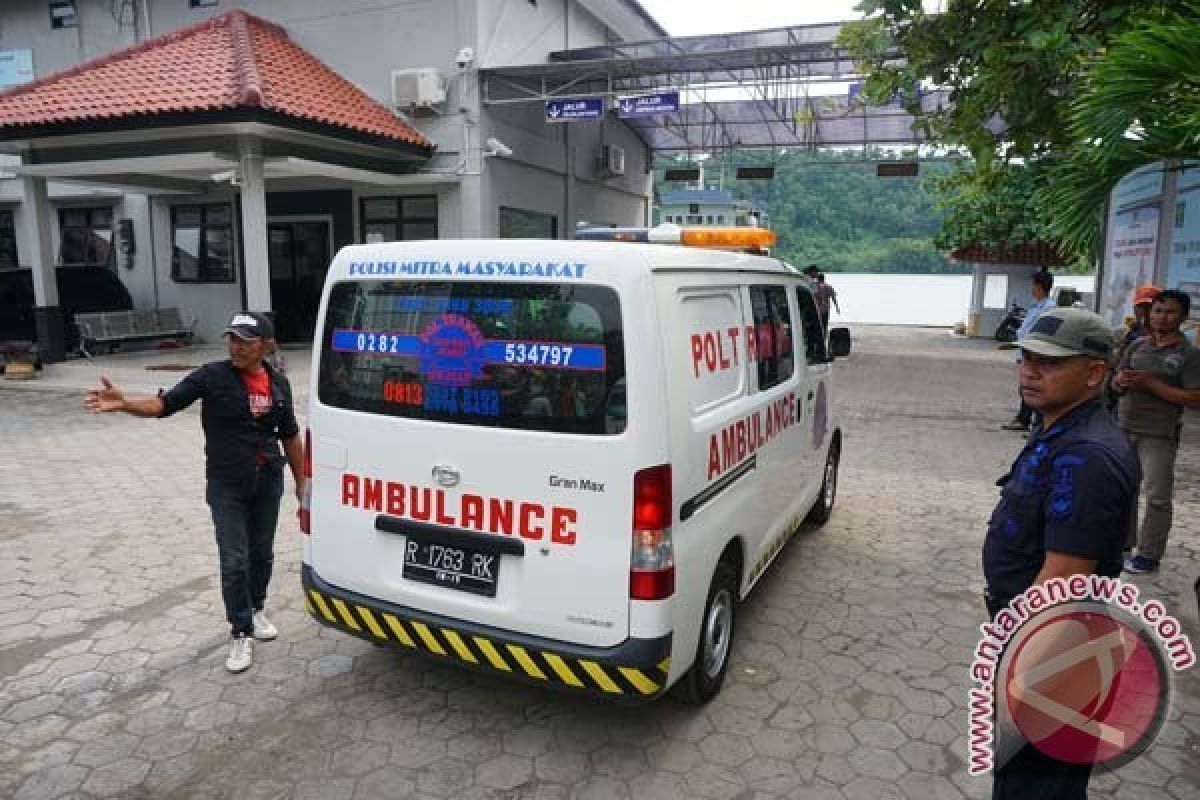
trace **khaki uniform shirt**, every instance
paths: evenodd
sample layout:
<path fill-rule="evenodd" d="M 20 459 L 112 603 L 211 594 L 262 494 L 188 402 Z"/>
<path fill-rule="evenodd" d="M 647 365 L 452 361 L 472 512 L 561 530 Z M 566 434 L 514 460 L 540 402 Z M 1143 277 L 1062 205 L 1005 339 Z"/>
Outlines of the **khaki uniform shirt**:
<path fill-rule="evenodd" d="M 1136 341 L 1126 350 L 1119 366 L 1148 371 L 1175 388 L 1190 389 L 1200 388 L 1200 351 L 1183 339 L 1179 343 L 1156 348 L 1152 338 L 1148 336 Z M 1177 438 L 1184 410 L 1182 406 L 1168 402 L 1147 390 L 1130 390 L 1121 395 L 1118 405 L 1118 416 L 1122 429 L 1136 434 Z"/>

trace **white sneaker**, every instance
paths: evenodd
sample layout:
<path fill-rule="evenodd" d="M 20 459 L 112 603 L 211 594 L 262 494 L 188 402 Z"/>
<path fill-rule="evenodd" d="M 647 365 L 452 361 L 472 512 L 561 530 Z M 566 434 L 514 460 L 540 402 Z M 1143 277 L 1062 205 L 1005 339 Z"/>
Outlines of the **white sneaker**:
<path fill-rule="evenodd" d="M 229 655 L 225 663 L 227 670 L 232 673 L 242 673 L 252 665 L 253 653 L 253 638 L 242 635 L 232 639 Z"/>
<path fill-rule="evenodd" d="M 263 641 L 268 641 L 273 640 L 277 637 L 278 633 L 277 629 L 266 616 L 263 611 L 255 611 L 253 614 L 253 638 Z"/>

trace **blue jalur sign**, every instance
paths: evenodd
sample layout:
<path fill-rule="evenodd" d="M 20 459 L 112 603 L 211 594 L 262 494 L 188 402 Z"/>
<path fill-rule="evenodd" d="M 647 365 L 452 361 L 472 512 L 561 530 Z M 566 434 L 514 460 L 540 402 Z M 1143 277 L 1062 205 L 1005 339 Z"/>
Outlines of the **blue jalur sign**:
<path fill-rule="evenodd" d="M 654 94 L 619 97 L 617 103 L 618 117 L 627 118 L 678 112 L 679 108 L 679 91 L 671 91 Z"/>
<path fill-rule="evenodd" d="M 549 100 L 545 102 L 545 118 L 547 122 L 558 122 L 578 120 L 599 119 L 603 116 L 604 106 L 604 100 L 600 97 L 588 97 L 584 98 L 565 98 L 557 100 Z"/>

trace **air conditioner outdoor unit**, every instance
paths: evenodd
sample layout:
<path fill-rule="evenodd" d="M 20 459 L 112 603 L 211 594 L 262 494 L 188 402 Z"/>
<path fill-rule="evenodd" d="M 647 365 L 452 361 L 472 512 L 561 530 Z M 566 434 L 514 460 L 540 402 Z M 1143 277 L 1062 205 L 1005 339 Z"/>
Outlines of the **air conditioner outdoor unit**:
<path fill-rule="evenodd" d="M 444 79 L 435 68 L 417 68 L 413 69 L 393 70 L 391 74 L 392 103 L 395 110 L 420 116 L 427 116 L 439 113 L 446 99 L 446 88 Z"/>
<path fill-rule="evenodd" d="M 598 165 L 600 170 L 614 176 L 623 175 L 625 172 L 625 152 L 623 148 L 617 145 L 602 145 L 599 152 Z"/>

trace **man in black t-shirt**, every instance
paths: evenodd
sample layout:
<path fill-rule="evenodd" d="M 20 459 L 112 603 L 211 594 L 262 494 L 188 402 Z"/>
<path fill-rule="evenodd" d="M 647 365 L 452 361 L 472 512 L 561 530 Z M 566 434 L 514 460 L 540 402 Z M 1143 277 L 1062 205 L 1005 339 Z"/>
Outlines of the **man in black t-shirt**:
<path fill-rule="evenodd" d="M 272 324 L 265 314 L 239 311 L 226 329 L 230 359 L 207 364 L 193 371 L 168 392 L 152 397 L 127 397 L 104 377 L 101 388 L 89 391 L 84 404 L 95 413 L 120 411 L 141 417 L 167 417 L 200 400 L 206 457 L 206 500 L 211 510 L 219 553 L 222 595 L 233 638 L 226 666 L 230 672 L 243 672 L 252 665 L 254 639 L 273 640 L 278 632 L 263 612 L 273 564 L 273 544 L 283 484 L 282 467 L 286 460 L 294 476 L 298 500 L 305 492 L 303 444 L 294 413 L 290 382 L 264 360 L 274 346 Z"/>

